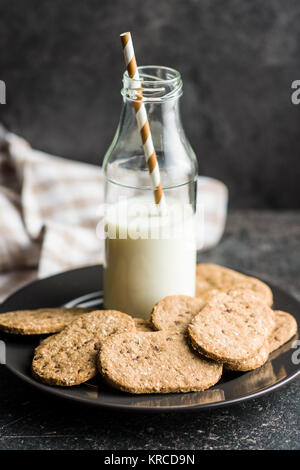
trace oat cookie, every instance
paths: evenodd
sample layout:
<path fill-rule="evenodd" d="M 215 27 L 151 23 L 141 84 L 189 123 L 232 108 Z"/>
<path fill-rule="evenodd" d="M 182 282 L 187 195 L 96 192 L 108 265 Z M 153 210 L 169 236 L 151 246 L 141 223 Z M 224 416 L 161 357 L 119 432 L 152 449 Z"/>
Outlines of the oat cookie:
<path fill-rule="evenodd" d="M 82 315 L 71 323 L 61 332 L 43 341 L 35 350 L 32 366 L 33 375 L 39 380 L 50 385 L 69 386 L 81 384 L 95 376 L 97 372 L 96 361 L 98 352 L 105 338 L 114 334 L 121 333 L 125 331 L 135 331 L 135 324 L 133 319 L 129 316 L 121 312 L 110 310 L 96 311 Z"/>
<path fill-rule="evenodd" d="M 270 334 L 274 326 L 273 317 L 273 313 L 269 307 L 254 294 L 250 291 L 231 290 L 226 293 L 222 292 L 215 295 L 194 318 L 188 328 L 188 333 L 192 344 L 195 349 L 207 357 L 226 363 L 236 364 L 247 360 L 257 354 L 263 346 Z"/>
<path fill-rule="evenodd" d="M 297 323 L 293 316 L 288 313 L 280 311 L 274 311 L 275 325 L 268 339 L 264 345 L 256 355 L 245 361 L 243 361 L 237 364 L 225 364 L 226 369 L 240 371 L 247 371 L 259 368 L 268 360 L 269 354 L 290 340 L 297 332 Z"/>
<path fill-rule="evenodd" d="M 23 335 L 46 334 L 59 332 L 63 329 L 71 322 L 79 316 L 83 314 L 91 311 L 91 309 L 79 308 L 71 308 L 59 307 L 57 308 L 43 308 L 32 310 L 24 310 L 14 311 L 2 314 L 0 314 L 0 330 L 5 331 L 3 332 Z"/>
<path fill-rule="evenodd" d="M 136 330 L 137 331 L 149 332 L 153 332 L 153 330 L 151 322 L 143 319 L 141 318 L 136 318 L 138 317 L 134 318 L 134 319 Z"/>
<path fill-rule="evenodd" d="M 263 282 L 253 277 L 248 276 L 228 268 L 214 264 L 206 264 L 202 263 L 197 265 L 196 272 L 196 296 L 202 296 L 208 293 L 211 289 L 226 290 L 234 288 L 235 289 L 247 289 L 251 290 L 264 300 L 270 307 L 273 303 L 273 297 L 271 289 Z"/>
<path fill-rule="evenodd" d="M 184 295 L 174 295 L 172 296 L 167 296 L 157 303 L 153 309 L 151 316 L 151 320 L 153 325 L 156 330 L 160 330 L 173 329 L 179 331 L 185 331 L 188 325 L 194 317 L 205 305 L 205 301 L 200 298 L 192 297 Z"/>
<path fill-rule="evenodd" d="M 135 333 L 123 333 L 107 339 L 102 346 L 99 356 L 99 369 L 104 378 L 110 385 L 123 391 L 136 394 L 153 393 L 166 393 L 199 391 L 207 389 L 219 381 L 222 373 L 222 365 L 199 356 L 188 344 L 184 335 L 168 331 L 148 333 L 139 332 Z"/>
<path fill-rule="evenodd" d="M 269 353 L 270 353 L 277 349 L 287 342 L 296 334 L 297 330 L 297 323 L 294 317 L 289 313 L 277 310 L 278 311 L 274 311 L 275 315 L 275 327 L 273 331 L 269 340 Z"/>
<path fill-rule="evenodd" d="M 267 341 L 258 352 L 256 355 L 250 358 L 235 364 L 225 363 L 224 366 L 226 369 L 236 371 L 244 371 L 242 372 L 253 370 L 258 368 L 265 364 L 268 359 L 269 355 L 269 346 Z"/>

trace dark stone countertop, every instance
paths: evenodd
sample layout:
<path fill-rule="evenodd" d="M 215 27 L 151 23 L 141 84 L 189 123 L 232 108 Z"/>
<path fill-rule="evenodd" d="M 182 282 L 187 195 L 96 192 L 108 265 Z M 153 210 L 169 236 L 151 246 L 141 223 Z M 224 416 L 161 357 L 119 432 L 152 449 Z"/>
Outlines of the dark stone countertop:
<path fill-rule="evenodd" d="M 300 449 L 299 417 L 300 413 L 300 397 L 299 380 L 295 380 L 281 389 L 263 397 L 226 408 L 207 410 L 195 413 L 170 413 L 151 415 L 115 412 L 91 408 L 63 401 L 40 393 L 26 385 L 12 375 L 2 366 L 0 370 L 0 449 L 162 449 Z M 235 211 L 230 215 L 225 236 L 218 247 L 201 255 L 201 261 L 211 261 L 227 265 L 255 274 L 269 280 L 287 290 L 300 299 L 300 212 Z"/>

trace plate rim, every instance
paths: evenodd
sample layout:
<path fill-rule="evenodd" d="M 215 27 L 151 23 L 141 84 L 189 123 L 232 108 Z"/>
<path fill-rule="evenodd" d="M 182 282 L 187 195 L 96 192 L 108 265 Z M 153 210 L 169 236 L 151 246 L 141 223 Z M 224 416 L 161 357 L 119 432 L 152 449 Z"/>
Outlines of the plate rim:
<path fill-rule="evenodd" d="M 44 394 L 49 394 L 58 398 L 67 400 L 70 402 L 78 402 L 85 405 L 99 408 L 132 412 L 156 413 L 163 412 L 185 412 L 200 411 L 206 409 L 230 406 L 250 400 L 271 393 L 277 389 L 282 387 L 290 382 L 300 375 L 300 366 L 291 374 L 272 385 L 267 386 L 262 389 L 246 395 L 230 399 L 225 399 L 221 401 L 186 405 L 176 405 L 172 406 L 168 405 L 150 406 L 145 406 L 141 404 L 137 406 L 133 406 L 129 404 L 115 403 L 102 403 L 85 397 L 77 396 L 73 396 L 63 393 L 66 388 L 62 387 L 61 389 L 38 382 L 28 375 L 24 374 L 14 367 L 7 363 L 3 365 L 13 374 L 32 387 L 38 389 Z M 81 270 L 92 269 L 101 269 L 102 265 L 98 264 L 76 268 L 52 275 L 45 278 L 33 280 L 14 292 L 9 296 L 0 305 L 1 310 L 5 308 L 5 304 L 14 301 L 14 297 L 17 296 L 24 291 L 50 279 L 72 275 L 73 272 L 77 272 Z M 268 283 L 280 292 L 290 297 L 300 305 L 300 302 L 291 294 L 272 283 Z M 244 374 L 235 378 L 234 380 L 242 379 Z M 156 394 L 162 396 L 169 394 Z M 145 395 L 136 395 L 140 397 Z M 289 342 L 293 341 L 292 337 Z"/>
<path fill-rule="evenodd" d="M 271 393 L 277 389 L 282 387 L 292 381 L 300 374 L 300 370 L 299 370 L 278 382 L 259 391 L 240 397 L 233 399 L 226 399 L 219 402 L 211 402 L 194 405 L 158 406 L 147 407 L 140 405 L 136 407 L 128 404 L 116 404 L 100 403 L 96 401 L 92 401 L 86 398 L 80 397 L 73 397 L 68 395 L 64 395 L 59 389 L 51 387 L 45 384 L 35 381 L 28 376 L 24 375 L 17 370 L 6 365 L 6 368 L 14 375 L 34 388 L 38 388 L 44 394 L 49 394 L 61 399 L 65 399 L 70 402 L 78 402 L 93 407 L 99 408 L 125 411 L 130 412 L 156 413 L 171 412 L 185 412 L 200 411 L 205 409 L 226 407 L 245 402 L 252 399 Z"/>

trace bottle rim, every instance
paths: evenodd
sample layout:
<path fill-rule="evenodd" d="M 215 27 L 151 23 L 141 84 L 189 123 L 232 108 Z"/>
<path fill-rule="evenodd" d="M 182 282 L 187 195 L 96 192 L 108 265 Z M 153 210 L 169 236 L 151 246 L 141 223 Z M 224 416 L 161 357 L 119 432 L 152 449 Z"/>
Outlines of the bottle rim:
<path fill-rule="evenodd" d="M 158 102 L 173 98 L 177 98 L 182 95 L 182 88 L 183 86 L 180 72 L 170 67 L 154 65 L 138 66 L 139 79 L 129 77 L 127 71 L 124 72 L 123 77 L 123 89 L 121 90 L 121 94 L 128 99 L 133 101 L 136 100 L 136 90 L 142 91 L 143 97 L 143 101 L 158 101 Z"/>

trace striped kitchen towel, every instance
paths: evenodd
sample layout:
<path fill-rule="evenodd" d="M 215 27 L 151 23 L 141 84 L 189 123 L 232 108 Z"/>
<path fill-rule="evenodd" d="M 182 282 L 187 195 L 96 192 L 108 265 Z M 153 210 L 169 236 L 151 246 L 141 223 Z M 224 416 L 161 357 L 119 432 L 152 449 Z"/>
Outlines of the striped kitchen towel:
<path fill-rule="evenodd" d="M 103 261 L 103 243 L 96 237 L 96 227 L 99 220 L 99 213 L 103 199 L 103 174 L 101 169 L 92 165 L 67 160 L 32 149 L 26 141 L 0 128 L 0 301 L 13 290 L 34 277 L 42 277 L 74 267 L 100 263 Z"/>

